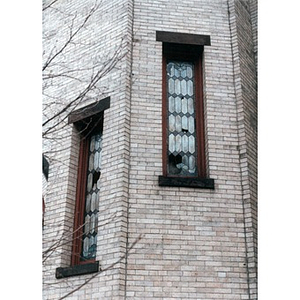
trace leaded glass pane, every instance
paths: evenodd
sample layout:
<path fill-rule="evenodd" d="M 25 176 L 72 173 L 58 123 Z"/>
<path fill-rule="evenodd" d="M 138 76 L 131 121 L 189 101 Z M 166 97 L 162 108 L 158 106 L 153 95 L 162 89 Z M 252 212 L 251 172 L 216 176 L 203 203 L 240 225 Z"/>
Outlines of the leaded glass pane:
<path fill-rule="evenodd" d="M 180 81 L 181 80 L 177 79 L 175 81 L 175 94 L 179 95 L 181 91 L 181 86 Z"/>
<path fill-rule="evenodd" d="M 93 183 L 93 174 L 91 173 L 90 172 L 88 176 L 87 187 L 87 192 L 89 193 L 91 191 Z"/>
<path fill-rule="evenodd" d="M 175 118 L 175 128 L 177 132 L 181 132 L 182 128 L 182 122 L 180 114 L 179 116 L 178 114 Z"/>
<path fill-rule="evenodd" d="M 189 62 L 169 61 L 167 64 L 167 83 L 168 114 L 168 154 L 169 158 L 168 173 L 185 176 L 197 176 L 196 165 L 196 150 L 195 115 L 194 100 L 195 102 L 194 89 L 194 64 Z"/>
<path fill-rule="evenodd" d="M 172 134 L 170 134 L 169 137 L 169 150 L 172 154 L 175 150 L 175 136 Z"/>
<path fill-rule="evenodd" d="M 185 116 L 183 116 L 182 119 L 182 130 L 187 131 L 188 131 L 188 118 Z"/>
<path fill-rule="evenodd" d="M 175 119 L 174 115 L 170 115 L 169 118 L 169 130 L 170 132 L 174 132 L 175 130 Z"/>
<path fill-rule="evenodd" d="M 176 97 L 175 100 L 175 109 L 176 113 L 180 114 L 178 113 L 180 113 L 182 109 L 181 106 L 182 104 L 181 99 L 180 97 Z"/>
<path fill-rule="evenodd" d="M 189 96 L 193 96 L 194 92 L 193 89 L 193 82 L 194 81 L 190 80 L 188 81 L 187 82 L 187 93 Z"/>
<path fill-rule="evenodd" d="M 84 221 L 85 219 L 84 229 L 81 259 L 84 260 L 90 259 L 96 257 L 96 246 L 98 221 L 99 201 L 100 176 L 101 166 L 102 135 L 103 134 L 98 133 L 91 136 L 90 141 L 88 159 L 87 182 L 86 191 L 85 208 Z"/>
<path fill-rule="evenodd" d="M 95 136 L 92 136 L 90 143 L 90 152 L 93 152 L 95 147 Z"/>
<path fill-rule="evenodd" d="M 174 112 L 175 108 L 175 101 L 174 97 L 169 97 L 169 112 L 172 113 Z"/>
<path fill-rule="evenodd" d="M 182 100 L 182 113 L 185 114 L 186 114 L 188 110 L 187 104 L 187 100 L 188 99 L 184 98 Z"/>
<path fill-rule="evenodd" d="M 89 171 L 92 171 L 94 167 L 94 153 L 92 153 L 89 158 Z"/>
<path fill-rule="evenodd" d="M 85 220 L 85 234 L 89 234 L 88 233 L 90 230 L 90 216 L 88 215 L 86 215 Z"/>
<path fill-rule="evenodd" d="M 178 154 L 181 150 L 182 148 L 182 142 L 181 137 L 182 136 L 178 135 L 174 138 L 176 139 L 176 144 L 175 149 Z"/>
<path fill-rule="evenodd" d="M 194 136 L 189 136 L 188 140 L 190 141 L 188 143 L 189 147 L 189 151 L 192 155 L 195 151 L 195 140 Z"/>
<path fill-rule="evenodd" d="M 175 89 L 175 83 L 173 79 L 169 79 L 169 87 L 168 85 L 170 94 L 173 94 Z"/>
<path fill-rule="evenodd" d="M 184 135 L 182 138 L 182 151 L 185 153 L 187 153 L 189 148 L 188 141 L 189 143 L 189 137 L 188 139 L 187 135 Z"/>
<path fill-rule="evenodd" d="M 182 80 L 181 83 L 181 92 L 184 97 L 187 93 L 186 81 L 184 80 Z"/>
<path fill-rule="evenodd" d="M 195 125 L 195 121 L 193 117 L 192 116 L 188 118 L 188 131 L 192 134 L 193 134 L 195 130 L 194 125 Z"/>
<path fill-rule="evenodd" d="M 193 98 L 190 98 L 186 101 L 188 101 L 188 112 L 191 114 L 195 113 L 194 112 L 194 103 Z"/>

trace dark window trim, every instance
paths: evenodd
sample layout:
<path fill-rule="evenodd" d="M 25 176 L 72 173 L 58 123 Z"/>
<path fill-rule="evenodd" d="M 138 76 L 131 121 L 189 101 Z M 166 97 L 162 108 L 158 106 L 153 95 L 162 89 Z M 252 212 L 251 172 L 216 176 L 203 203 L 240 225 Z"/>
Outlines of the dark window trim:
<path fill-rule="evenodd" d="M 205 144 L 205 140 L 203 90 L 202 58 L 204 47 L 204 45 L 210 45 L 210 36 L 188 34 L 156 31 L 156 41 L 163 41 L 162 80 L 162 98 L 163 96 L 162 107 L 163 145 L 162 144 L 163 158 L 163 176 L 159 176 L 159 186 L 165 186 L 188 187 L 214 189 L 214 179 L 207 178 Z M 197 177 L 172 176 L 167 174 L 167 165 L 168 161 L 167 152 L 167 142 L 168 130 L 167 113 L 168 109 L 167 104 L 167 93 L 166 70 L 167 61 L 173 59 L 191 61 L 195 64 L 195 80 L 198 84 L 195 85 L 196 89 L 195 93 L 197 105 L 195 106 L 197 122 L 196 123 L 197 153 L 197 164 L 199 172 Z"/>
<path fill-rule="evenodd" d="M 209 178 L 189 177 L 179 177 L 163 176 L 159 176 L 159 186 L 188 187 L 199 188 L 214 189 L 214 179 Z"/>
<path fill-rule="evenodd" d="M 71 257 L 71 266 L 67 267 L 60 267 L 56 269 L 56 278 L 61 278 L 92 273 L 98 272 L 99 268 L 99 262 L 94 259 L 84 261 L 80 261 L 80 257 L 82 245 L 83 222 L 85 202 L 81 200 L 85 198 L 86 182 L 87 162 L 89 143 L 89 138 L 95 129 L 96 130 L 103 129 L 103 112 L 110 107 L 110 97 L 107 97 L 97 102 L 91 104 L 72 112 L 69 116 L 68 121 L 69 124 L 74 123 L 74 125 L 78 130 L 81 136 L 80 145 L 78 168 L 77 186 L 74 219 L 74 232 Z"/>
<path fill-rule="evenodd" d="M 191 34 L 185 33 L 179 33 L 164 31 L 156 31 L 156 41 L 171 43 L 187 44 L 192 45 L 205 45 L 209 46 L 211 45 L 210 36 L 208 35 Z"/>
<path fill-rule="evenodd" d="M 68 267 L 60 267 L 56 269 L 56 273 L 55 275 L 57 279 L 59 279 L 74 276 L 82 275 L 86 274 L 97 273 L 99 270 L 99 261 L 95 261 L 91 263 L 82 264 L 80 265 L 76 265 Z"/>
<path fill-rule="evenodd" d="M 95 103 L 93 103 L 80 109 L 71 112 L 68 118 L 68 122 L 69 124 L 77 122 L 94 115 L 102 112 L 106 109 L 110 108 L 110 97 L 107 97 Z"/>

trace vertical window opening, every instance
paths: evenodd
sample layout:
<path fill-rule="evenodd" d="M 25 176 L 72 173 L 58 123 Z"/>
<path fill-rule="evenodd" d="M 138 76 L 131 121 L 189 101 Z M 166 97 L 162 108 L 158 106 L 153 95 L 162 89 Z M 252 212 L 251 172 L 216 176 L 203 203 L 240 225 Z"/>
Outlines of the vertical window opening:
<path fill-rule="evenodd" d="M 80 257 L 80 261 L 85 261 L 91 259 L 95 259 L 96 255 L 96 245 L 98 229 L 99 195 L 100 186 L 101 164 L 102 136 L 102 131 L 99 131 L 89 137 L 88 158 L 87 165 L 86 186 L 84 215 L 83 219 L 83 223 L 82 248 Z"/>
<path fill-rule="evenodd" d="M 80 142 L 77 181 L 74 221 L 74 227 L 72 251 L 71 262 L 72 266 L 94 262 L 96 258 L 98 227 L 98 222 L 99 202 L 101 197 L 100 193 L 101 171 L 102 144 L 103 121 L 104 109 L 110 108 L 110 99 L 109 97 L 71 113 L 69 117 L 69 123 L 74 123 L 80 137 Z"/>
<path fill-rule="evenodd" d="M 101 168 L 102 146 L 103 112 L 94 116 L 86 118 L 75 123 L 81 137 L 79 159 L 76 198 L 73 245 L 72 258 L 72 265 L 93 261 L 96 257 L 98 226 L 98 218 L 100 194 Z"/>
<path fill-rule="evenodd" d="M 198 45 L 192 45 L 169 43 L 163 43 L 163 123 L 164 129 L 163 134 L 164 144 L 163 148 L 164 154 L 164 167 L 164 176 L 195 177 L 205 178 L 206 174 L 205 144 L 204 137 L 204 118 L 202 88 L 202 67 L 201 63 L 203 47 Z"/>

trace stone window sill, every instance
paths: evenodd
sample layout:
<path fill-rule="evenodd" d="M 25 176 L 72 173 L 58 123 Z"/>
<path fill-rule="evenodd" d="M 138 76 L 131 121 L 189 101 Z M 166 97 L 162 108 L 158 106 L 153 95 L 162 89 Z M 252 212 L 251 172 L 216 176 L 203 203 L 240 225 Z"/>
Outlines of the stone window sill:
<path fill-rule="evenodd" d="M 64 278 L 68 277 L 81 275 L 95 273 L 99 271 L 99 261 L 94 261 L 96 262 L 81 264 L 68 267 L 60 267 L 56 269 L 56 277 L 57 279 Z"/>
<path fill-rule="evenodd" d="M 190 187 L 195 188 L 210 189 L 214 189 L 214 179 L 208 178 L 187 177 L 175 177 L 159 176 L 159 186 L 180 187 Z"/>

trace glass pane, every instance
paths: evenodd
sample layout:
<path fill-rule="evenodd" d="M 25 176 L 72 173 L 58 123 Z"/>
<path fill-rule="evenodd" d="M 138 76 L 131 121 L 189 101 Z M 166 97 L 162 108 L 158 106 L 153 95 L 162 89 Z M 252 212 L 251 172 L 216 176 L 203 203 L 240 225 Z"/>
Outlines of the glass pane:
<path fill-rule="evenodd" d="M 184 153 L 187 153 L 189 148 L 189 147 L 188 143 L 189 139 L 185 134 L 182 138 L 182 149 Z"/>
<path fill-rule="evenodd" d="M 193 72 L 191 64 L 190 66 L 187 66 L 187 77 L 189 78 L 193 78 Z"/>
<path fill-rule="evenodd" d="M 172 113 L 175 111 L 175 101 L 174 97 L 169 97 L 169 112 Z"/>
<path fill-rule="evenodd" d="M 93 152 L 90 156 L 89 161 L 89 171 L 92 171 L 94 167 L 94 155 Z"/>
<path fill-rule="evenodd" d="M 187 104 L 188 106 L 187 100 L 188 99 L 184 98 L 182 100 L 182 113 L 185 114 L 187 113 L 188 109 Z"/>
<path fill-rule="evenodd" d="M 175 128 L 177 132 L 181 132 L 182 130 L 182 121 L 180 115 L 177 115 L 175 119 Z"/>
<path fill-rule="evenodd" d="M 182 130 L 188 131 L 188 118 L 185 116 L 183 116 L 182 119 Z"/>
<path fill-rule="evenodd" d="M 194 119 L 192 116 L 188 118 L 188 131 L 192 134 L 193 134 L 195 129 L 194 130 L 195 121 L 194 123 Z"/>
<path fill-rule="evenodd" d="M 191 96 L 194 94 L 193 91 L 193 83 L 190 79 L 187 83 L 187 93 L 190 97 Z"/>
<path fill-rule="evenodd" d="M 88 233 L 90 230 L 90 217 L 88 214 L 85 218 L 85 227 L 84 225 L 85 231 L 84 229 L 85 234 L 89 234 Z"/>
<path fill-rule="evenodd" d="M 181 86 L 180 81 L 181 80 L 177 79 L 175 81 L 175 94 L 179 95 L 181 92 Z"/>
<path fill-rule="evenodd" d="M 100 156 L 99 157 L 99 152 L 96 152 L 94 158 L 94 169 L 96 170 L 98 168 L 99 164 L 99 160 Z"/>
<path fill-rule="evenodd" d="M 95 215 L 93 215 L 95 214 L 91 215 L 90 224 L 90 233 L 92 234 L 94 232 L 95 224 Z"/>
<path fill-rule="evenodd" d="M 87 193 L 89 193 L 91 191 L 93 183 L 93 175 L 91 172 L 88 176 L 87 189 Z"/>
<path fill-rule="evenodd" d="M 177 135 L 175 139 L 176 139 L 176 143 L 175 150 L 179 153 L 181 151 L 182 147 L 182 143 L 181 136 L 179 135 Z"/>
<path fill-rule="evenodd" d="M 187 66 L 183 63 L 182 65 L 181 63 L 181 77 L 184 78 L 187 76 L 187 71 L 186 70 Z"/>
<path fill-rule="evenodd" d="M 86 198 L 86 211 L 88 211 L 89 212 L 91 208 L 91 196 L 89 193 Z"/>
<path fill-rule="evenodd" d="M 181 111 L 181 106 L 182 104 L 181 99 L 180 97 L 176 97 L 175 100 L 175 109 L 176 113 L 180 113 Z"/>
<path fill-rule="evenodd" d="M 189 139 L 189 143 L 188 141 L 189 147 L 189 151 L 192 155 L 195 151 L 195 140 L 194 136 L 191 136 L 187 139 Z"/>
<path fill-rule="evenodd" d="M 175 130 L 175 117 L 172 115 L 170 115 L 169 118 L 169 130 L 170 132 L 174 132 Z"/>
<path fill-rule="evenodd" d="M 90 143 L 90 152 L 93 152 L 95 148 L 95 136 L 92 136 Z"/>
<path fill-rule="evenodd" d="M 92 194 L 91 207 L 91 211 L 93 212 L 96 208 L 97 195 L 95 192 Z"/>
<path fill-rule="evenodd" d="M 172 154 L 175 150 L 175 136 L 172 134 L 170 134 L 169 137 L 169 150 Z"/>
<path fill-rule="evenodd" d="M 184 97 L 187 93 L 187 85 L 185 80 L 182 80 L 181 83 L 181 93 Z"/>
<path fill-rule="evenodd" d="M 168 90 L 170 94 L 173 94 L 175 90 L 175 83 L 173 79 L 171 77 L 169 80 L 168 86 L 169 90 Z"/>
<path fill-rule="evenodd" d="M 192 102 L 194 102 L 192 98 L 190 98 L 186 101 L 188 101 L 188 112 L 191 114 L 195 113 L 194 112 L 194 103 Z"/>

